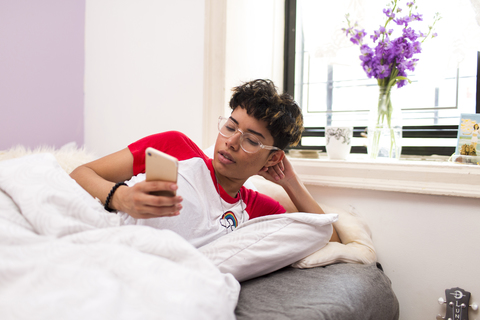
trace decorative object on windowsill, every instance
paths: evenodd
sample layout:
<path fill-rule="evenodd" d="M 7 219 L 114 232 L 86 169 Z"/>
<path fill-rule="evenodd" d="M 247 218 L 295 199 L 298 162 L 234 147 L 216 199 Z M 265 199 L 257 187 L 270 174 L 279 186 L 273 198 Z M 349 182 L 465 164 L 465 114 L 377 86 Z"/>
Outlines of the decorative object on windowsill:
<path fill-rule="evenodd" d="M 476 165 L 480 165 L 480 147 L 478 144 L 478 137 L 480 133 L 480 114 L 460 114 L 460 121 L 458 129 L 456 150 L 449 160 L 451 162 L 459 164 Z"/>
<path fill-rule="evenodd" d="M 472 165 L 480 165 L 480 156 L 459 155 L 455 155 L 455 154 L 450 157 L 449 161 L 455 163 L 455 164 Z"/>
<path fill-rule="evenodd" d="M 351 140 L 353 136 L 353 127 L 339 127 L 327 126 L 325 131 L 326 143 L 326 149 L 329 159 L 334 160 L 345 160 L 349 154 L 351 149 Z"/>
<path fill-rule="evenodd" d="M 478 137 L 480 133 L 480 114 L 461 114 L 457 137 L 456 155 L 471 156 L 475 156 L 480 155 L 480 147 L 478 144 Z"/>
<path fill-rule="evenodd" d="M 407 2 L 408 13 L 402 16 L 402 10 L 398 5 L 399 0 L 392 0 L 388 6 L 383 12 L 386 16 L 386 22 L 370 36 L 376 46 L 372 49 L 369 45 L 364 43 L 364 38 L 367 34 L 364 29 L 359 29 L 357 23 L 352 26 L 347 13 L 348 28 L 342 29 L 353 43 L 360 46 L 360 54 L 361 65 L 369 78 L 376 78 L 379 88 L 379 96 L 377 106 L 371 110 L 368 128 L 368 151 L 370 158 L 400 159 L 401 150 L 401 140 L 402 136 L 401 113 L 400 108 L 394 108 L 391 99 L 391 95 L 393 87 L 401 88 L 411 81 L 407 77 L 407 71 L 414 71 L 418 59 L 412 57 L 421 52 L 421 43 L 430 37 L 434 38 L 437 34 L 433 30 L 434 25 L 440 18 L 438 13 L 434 16 L 434 20 L 427 33 L 417 32 L 408 25 L 416 21 L 423 21 L 422 15 L 412 11 L 417 9 L 414 1 Z M 402 35 L 394 39 L 390 38 L 395 30 L 386 28 L 392 20 L 401 29 Z"/>

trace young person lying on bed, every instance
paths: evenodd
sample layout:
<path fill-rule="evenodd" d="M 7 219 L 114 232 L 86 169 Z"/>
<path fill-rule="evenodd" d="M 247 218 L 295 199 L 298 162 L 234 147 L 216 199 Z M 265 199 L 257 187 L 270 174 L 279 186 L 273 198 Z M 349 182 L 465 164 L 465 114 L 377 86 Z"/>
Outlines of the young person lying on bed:
<path fill-rule="evenodd" d="M 303 128 L 303 120 L 300 108 L 289 94 L 278 94 L 273 82 L 267 80 L 255 80 L 234 88 L 230 104 L 232 112 L 229 118 L 220 117 L 218 126 L 219 132 L 215 145 L 213 159 L 208 158 L 196 144 L 182 133 L 172 131 L 151 135 L 131 144 L 127 148 L 79 167 L 70 176 L 92 195 L 105 203 L 108 194 L 117 185 L 106 206 L 110 210 L 117 210 L 127 224 L 137 224 L 175 231 L 197 247 L 204 245 L 231 231 L 247 220 L 264 215 L 284 213 L 285 209 L 275 200 L 243 186 L 248 178 L 257 174 L 283 187 L 298 210 L 304 212 L 323 214 L 323 210 L 312 197 L 298 177 L 283 150 L 290 145 L 295 145 L 299 142 Z M 145 151 L 147 147 L 152 147 L 175 157 L 180 161 L 177 184 L 163 181 L 148 182 L 144 180 L 145 164 Z M 176 197 L 151 196 L 151 192 L 159 190 L 177 190 Z M 334 231 L 331 241 L 339 241 L 338 234 Z M 130 179 L 127 186 L 118 184 Z"/>

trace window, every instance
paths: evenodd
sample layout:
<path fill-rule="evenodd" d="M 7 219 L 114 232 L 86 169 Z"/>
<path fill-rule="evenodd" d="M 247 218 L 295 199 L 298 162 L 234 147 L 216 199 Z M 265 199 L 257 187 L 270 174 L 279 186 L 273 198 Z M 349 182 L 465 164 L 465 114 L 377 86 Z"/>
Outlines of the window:
<path fill-rule="evenodd" d="M 364 17 L 362 26 L 370 35 L 384 20 L 382 10 L 388 1 L 384 0 L 369 1 L 349 0 L 330 2 L 327 9 L 324 2 L 312 0 L 286 0 L 285 69 L 285 90 L 292 94 L 303 110 L 306 130 L 298 147 L 302 149 L 324 149 L 324 127 L 331 124 L 342 124 L 355 126 L 352 153 L 366 153 L 366 139 L 361 136 L 367 126 L 368 112 L 378 97 L 378 86 L 375 78 L 369 79 L 360 65 L 358 46 L 352 46 L 349 40 L 340 29 L 346 26 L 345 14 L 353 11 L 357 17 Z M 423 32 L 433 16 L 432 10 L 437 9 L 443 17 L 438 24 L 439 38 L 426 40 L 422 47 L 422 53 L 416 57 L 420 59 L 414 73 L 409 74 L 410 83 L 391 94 L 394 106 L 402 109 L 403 126 L 402 155 L 449 155 L 454 154 L 460 113 L 480 113 L 478 79 L 480 53 L 473 47 L 469 48 L 471 37 L 480 37 L 480 32 L 473 15 L 473 19 L 467 21 L 464 10 L 470 5 L 469 0 L 461 0 L 454 10 L 449 9 L 453 2 L 441 0 L 418 0 L 419 12 L 424 14 Z M 471 34 L 461 36 L 447 23 L 456 16 L 464 17 L 460 23 L 474 23 L 476 28 L 459 24 L 460 30 L 472 30 Z"/>

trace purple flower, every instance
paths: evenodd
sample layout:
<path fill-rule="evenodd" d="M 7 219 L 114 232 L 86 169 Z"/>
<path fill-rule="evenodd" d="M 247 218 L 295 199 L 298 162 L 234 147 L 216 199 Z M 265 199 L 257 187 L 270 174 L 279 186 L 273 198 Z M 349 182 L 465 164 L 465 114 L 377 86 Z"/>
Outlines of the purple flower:
<path fill-rule="evenodd" d="M 410 16 L 406 16 L 404 17 L 399 18 L 392 20 L 398 25 L 403 25 L 407 26 L 408 24 L 409 23 L 413 21 L 411 17 Z"/>
<path fill-rule="evenodd" d="M 360 42 L 364 38 L 366 34 L 364 29 L 361 30 L 355 29 L 355 38 L 357 38 Z"/>
<path fill-rule="evenodd" d="M 372 68 L 368 65 L 363 65 L 363 68 L 369 78 L 372 78 Z"/>
<path fill-rule="evenodd" d="M 375 49 L 375 54 L 380 56 L 382 55 L 391 48 L 393 44 L 392 43 L 389 39 L 390 38 L 386 38 L 383 40 L 379 41 L 376 48 Z"/>
<path fill-rule="evenodd" d="M 407 70 L 414 71 L 416 65 L 419 60 L 414 58 L 415 59 L 408 60 L 407 65 Z"/>
<path fill-rule="evenodd" d="M 413 54 L 421 53 L 421 43 L 418 41 L 416 41 L 412 43 Z"/>
<path fill-rule="evenodd" d="M 387 65 L 380 65 L 378 66 L 377 67 L 377 77 L 378 79 L 382 79 L 388 77 L 390 74 L 390 67 Z"/>
<path fill-rule="evenodd" d="M 362 45 L 360 48 L 361 55 L 359 57 L 361 61 L 366 62 L 371 60 L 373 55 L 373 50 L 367 45 Z"/>
<path fill-rule="evenodd" d="M 412 21 L 423 21 L 423 15 L 421 14 L 412 14 Z"/>
<path fill-rule="evenodd" d="M 360 53 L 361 51 L 362 55 L 368 55 L 373 54 L 373 50 L 367 45 L 362 45 L 360 48 Z"/>
<path fill-rule="evenodd" d="M 362 65 L 363 68 L 369 78 L 375 77 L 376 79 L 375 71 L 372 65 L 373 60 L 371 60 L 367 62 L 363 62 Z"/>
<path fill-rule="evenodd" d="M 393 10 L 389 8 L 387 9 L 383 9 L 383 13 L 389 18 L 393 19 L 395 16 L 395 14 L 391 11 Z"/>
<path fill-rule="evenodd" d="M 363 29 L 361 30 L 355 29 L 353 33 L 353 36 L 349 39 L 355 44 L 362 44 L 363 39 L 366 35 L 365 30 Z"/>
<path fill-rule="evenodd" d="M 398 65 L 397 64 L 397 68 L 400 72 L 401 73 L 406 75 L 405 70 L 413 71 L 415 70 L 416 62 L 419 60 L 417 59 L 412 59 L 410 60 L 406 60 L 400 61 Z"/>
<path fill-rule="evenodd" d="M 352 27 L 348 27 L 350 28 L 342 28 L 342 32 L 343 30 L 346 34 L 347 37 L 349 34 L 350 34 L 352 29 L 354 28 Z"/>
<path fill-rule="evenodd" d="M 410 27 L 403 29 L 403 36 L 407 38 L 411 41 L 415 41 L 418 37 L 414 30 Z"/>
<path fill-rule="evenodd" d="M 390 8 L 382 9 L 387 18 L 385 24 L 379 26 L 378 30 L 374 30 L 373 34 L 369 38 L 373 41 L 374 45 L 370 46 L 363 41 L 367 34 L 364 29 L 353 29 L 358 25 L 351 26 L 350 22 L 347 14 L 348 28 L 342 29 L 354 44 L 359 45 L 361 66 L 369 78 L 375 78 L 380 83 L 384 84 L 393 81 L 399 88 L 407 84 L 407 71 L 414 71 L 418 60 L 412 56 L 421 53 L 421 42 L 417 38 L 423 38 L 422 41 L 432 32 L 432 38 L 438 35 L 432 31 L 430 26 L 430 31 L 426 34 L 420 31 L 416 31 L 408 24 L 418 21 L 423 21 L 422 14 L 411 14 L 416 1 L 407 2 L 407 6 L 411 9 L 408 15 L 401 17 L 396 17 L 394 11 L 397 13 L 403 12 L 401 8 L 397 6 L 397 0 L 391 0 L 395 11 Z M 385 28 L 392 19 L 398 25 L 403 26 L 400 37 L 392 38 L 394 30 Z M 441 18 L 436 14 L 434 23 Z"/>

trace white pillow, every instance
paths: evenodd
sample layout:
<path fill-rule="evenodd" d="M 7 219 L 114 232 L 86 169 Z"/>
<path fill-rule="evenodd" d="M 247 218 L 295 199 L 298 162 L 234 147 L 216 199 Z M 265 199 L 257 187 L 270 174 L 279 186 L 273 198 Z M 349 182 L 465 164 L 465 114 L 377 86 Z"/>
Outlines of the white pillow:
<path fill-rule="evenodd" d="M 307 256 L 325 246 L 329 241 L 333 232 L 332 224 L 339 217 L 335 214 L 288 213 L 257 218 L 248 221 L 232 232 L 198 249 L 205 255 L 224 273 L 230 273 L 239 281 L 243 281 L 269 273 L 289 265 Z"/>
<path fill-rule="evenodd" d="M 0 161 L 9 159 L 18 158 L 33 154 L 50 153 L 54 155 L 57 161 L 64 170 L 69 174 L 77 167 L 91 161 L 97 159 L 97 157 L 86 151 L 85 147 L 79 148 L 74 141 L 70 143 L 66 144 L 59 149 L 49 146 L 40 146 L 34 149 L 33 150 L 20 145 L 16 146 L 4 151 L 0 150 Z"/>
<path fill-rule="evenodd" d="M 364 220 L 354 212 L 350 212 L 322 205 L 322 207 L 325 211 L 338 213 L 338 220 L 333 224 L 342 242 L 343 243 L 330 242 L 324 247 L 291 265 L 297 268 L 310 268 L 332 264 L 341 262 L 350 263 L 371 264 L 377 262 L 376 252 L 373 244 L 371 232 L 365 220 Z"/>
<path fill-rule="evenodd" d="M 325 246 L 308 256 L 291 265 L 294 267 L 299 268 L 310 268 L 342 262 L 368 264 L 374 263 L 377 259 L 371 232 L 365 220 L 360 216 L 354 212 L 349 212 L 322 204 L 319 204 L 325 212 L 338 214 L 338 220 L 333 225 L 343 243 L 330 242 Z M 270 196 L 280 202 L 287 212 L 293 212 L 298 211 L 283 188 L 259 176 L 255 176 L 250 178 L 259 192 Z"/>

